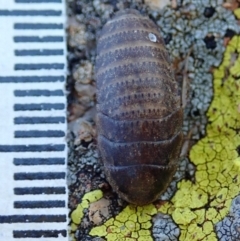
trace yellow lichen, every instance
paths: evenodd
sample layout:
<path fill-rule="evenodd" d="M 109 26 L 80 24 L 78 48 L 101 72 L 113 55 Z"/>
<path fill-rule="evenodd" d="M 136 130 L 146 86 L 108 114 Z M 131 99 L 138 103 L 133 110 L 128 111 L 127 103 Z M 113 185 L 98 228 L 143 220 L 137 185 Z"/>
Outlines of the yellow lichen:
<path fill-rule="evenodd" d="M 234 36 L 226 49 L 222 63 L 213 73 L 214 79 L 213 83 L 214 87 L 214 97 L 207 114 L 209 122 L 206 127 L 206 136 L 193 146 L 190 152 L 190 159 L 196 166 L 196 171 L 195 175 L 196 181 L 194 184 L 189 181 L 182 180 L 178 185 L 178 189 L 174 197 L 172 198 L 171 203 L 167 203 L 158 210 L 164 213 L 171 214 L 173 219 L 179 226 L 181 230 L 180 240 L 199 240 L 210 241 L 218 240 L 214 231 L 214 225 L 227 215 L 232 199 L 239 194 L 240 184 L 240 179 L 238 178 L 239 170 L 239 159 L 237 149 L 240 144 L 240 138 L 238 131 L 240 128 L 240 114 L 239 110 L 240 98 L 240 82 L 238 78 L 240 75 L 240 36 Z"/>
<path fill-rule="evenodd" d="M 82 202 L 79 204 L 78 205 L 74 211 L 73 211 L 71 215 L 71 219 L 74 224 L 80 224 L 81 220 L 83 216 L 83 211 L 84 209 L 89 207 L 89 204 L 102 198 L 103 194 L 101 190 L 95 190 L 93 191 L 88 193 L 84 195 L 83 199 L 82 197 Z M 76 230 L 76 226 L 73 225 L 72 231 L 74 231 Z"/>
<path fill-rule="evenodd" d="M 179 224 L 186 225 L 189 223 L 191 223 L 191 221 L 197 218 L 197 215 L 188 208 L 176 208 L 172 214 L 172 216 L 175 222 Z"/>
<path fill-rule="evenodd" d="M 236 8 L 238 9 L 234 10 L 234 13 L 237 18 L 240 19 L 240 8 Z"/>
<path fill-rule="evenodd" d="M 101 236 L 103 236 L 107 235 L 107 230 L 106 232 L 107 227 L 105 226 L 97 226 L 99 227 L 95 227 L 93 231 L 92 229 L 91 235 L 96 236 L 96 235 Z M 111 231 L 113 227 L 111 226 L 109 227 L 112 227 L 108 230 Z"/>
<path fill-rule="evenodd" d="M 90 231 L 90 235 L 94 236 L 105 237 L 107 241 L 115 240 L 128 240 L 149 241 L 153 240 L 151 236 L 150 229 L 152 225 L 151 220 L 153 215 L 157 214 L 157 210 L 154 205 L 150 204 L 142 207 L 140 207 L 133 205 L 129 205 L 120 213 L 115 217 L 110 219 L 105 223 L 99 227 L 95 227 Z M 109 223 L 113 224 L 110 227 Z"/>
<path fill-rule="evenodd" d="M 80 224 L 81 220 L 83 216 L 83 206 L 82 208 L 81 204 L 79 204 L 76 209 L 72 212 L 71 217 L 72 222 L 76 224 Z"/>
<path fill-rule="evenodd" d="M 100 199 L 101 197 L 102 199 L 103 194 L 101 190 L 94 190 L 94 191 L 87 193 L 86 193 L 82 199 L 83 201 L 86 200 L 90 203 L 94 202 Z"/>

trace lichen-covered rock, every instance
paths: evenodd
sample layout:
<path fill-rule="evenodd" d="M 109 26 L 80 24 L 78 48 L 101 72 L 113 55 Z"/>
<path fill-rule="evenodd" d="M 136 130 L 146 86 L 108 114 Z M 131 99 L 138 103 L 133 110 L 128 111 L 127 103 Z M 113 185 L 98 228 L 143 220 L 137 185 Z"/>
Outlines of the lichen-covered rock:
<path fill-rule="evenodd" d="M 175 224 L 169 215 L 158 213 L 153 219 L 153 225 L 152 229 L 153 235 L 155 241 L 178 241 L 179 235 L 180 235 L 180 231 L 176 224 Z"/>
<path fill-rule="evenodd" d="M 178 189 L 171 201 L 160 207 L 159 211 L 171 215 L 173 219 L 181 228 L 180 241 L 189 240 L 195 241 L 200 240 L 206 240 L 217 241 L 217 236 L 224 240 L 232 240 L 240 234 L 237 231 L 239 220 L 236 215 L 233 225 L 228 218 L 219 223 L 228 213 L 232 199 L 239 194 L 240 187 L 239 170 L 239 154 L 238 149 L 240 145 L 240 137 L 238 132 L 240 125 L 238 108 L 240 96 L 239 87 L 240 86 L 239 79 L 240 73 L 239 69 L 240 53 L 240 36 L 234 36 L 229 43 L 223 57 L 223 61 L 219 67 L 215 69 L 213 73 L 214 79 L 213 83 L 214 89 L 214 97 L 208 110 L 207 114 L 209 122 L 206 128 L 206 135 L 193 146 L 190 151 L 190 159 L 196 167 L 195 182 L 193 183 L 188 180 L 183 180 L 178 183 Z M 234 237 L 231 229 L 235 230 Z M 235 204 L 239 203 L 237 198 Z M 215 223 L 217 232 L 215 232 Z"/>
<path fill-rule="evenodd" d="M 240 18 L 240 10 L 238 1 L 208 0 L 200 1 L 178 0 L 170 1 L 175 5 L 165 7 L 162 11 L 147 8 L 144 0 L 104 0 L 99 1 L 77 0 L 67 0 L 70 4 L 74 5 L 73 12 L 79 22 L 85 26 L 87 42 L 87 48 L 69 47 L 71 53 L 70 67 L 74 65 L 79 66 L 80 58 L 94 63 L 95 57 L 95 41 L 96 33 L 100 30 L 111 14 L 111 7 L 115 11 L 129 7 L 137 9 L 151 17 L 159 26 L 167 48 L 171 56 L 177 73 L 181 80 L 181 74 L 188 79 L 191 87 L 188 104 L 185 112 L 184 123 L 184 133 L 191 132 L 190 141 L 204 139 L 205 136 L 216 136 L 215 140 L 225 144 L 215 146 L 212 150 L 212 142 L 206 143 L 201 141 L 193 148 L 198 151 L 190 159 L 195 161 L 190 168 L 184 169 L 189 165 L 185 161 L 179 167 L 175 177 L 167 190 L 159 199 L 167 201 L 156 203 L 159 211 L 169 215 L 169 225 L 176 225 L 180 231 L 180 236 L 177 240 L 202 240 L 209 241 L 224 240 L 235 241 L 239 239 L 237 235 L 239 218 L 235 212 L 233 216 L 230 206 L 236 203 L 231 201 L 239 192 L 238 170 L 240 152 L 239 143 L 236 138 L 240 136 L 233 134 L 235 130 L 239 130 L 239 118 L 227 118 L 240 112 L 239 102 L 233 102 L 237 92 L 233 87 L 239 86 L 239 65 L 240 61 L 238 57 L 239 39 L 233 36 L 239 33 L 238 20 L 234 17 Z M 153 240 L 153 229 L 156 239 L 158 230 L 148 224 L 153 222 L 154 215 L 150 214 L 150 221 L 143 225 L 135 225 L 137 231 L 127 233 L 124 224 L 124 218 L 116 219 L 118 214 L 126 215 L 125 204 L 119 207 L 119 199 L 115 196 L 116 203 L 109 208 L 114 211 L 106 222 L 99 227 L 99 232 L 89 224 L 88 213 L 89 206 L 83 210 L 84 214 L 80 224 L 71 223 L 72 232 L 75 232 L 75 240 L 85 241 L 102 240 L 115 241 L 117 237 L 121 237 L 124 241 L 131 240 Z M 72 211 L 80 203 L 85 192 L 89 192 L 98 187 L 99 179 L 92 179 L 98 175 L 104 176 L 99 170 L 101 166 L 98 162 L 98 158 L 92 156 L 92 152 L 96 153 L 95 147 L 91 145 L 87 147 L 81 144 L 74 147 L 70 144 L 69 151 L 69 168 L 78 174 L 76 184 L 69 187 L 70 195 L 69 205 Z M 215 201 L 200 208 L 194 208 L 199 188 L 211 192 L 211 188 L 217 190 L 218 197 Z M 219 115 L 232 129 L 226 129 L 222 122 L 216 122 L 219 130 L 214 132 L 208 128 Z M 221 100 L 226 98 L 225 92 L 231 96 L 227 111 L 224 104 Z M 216 155 L 220 158 L 218 163 L 206 162 Z M 220 108 L 216 111 L 213 107 L 212 112 L 207 112 L 212 102 Z M 136 207 L 131 214 L 134 218 L 142 213 Z M 223 141 L 220 131 L 230 136 L 227 141 Z M 221 165 L 226 168 L 229 175 L 221 173 Z M 229 71 L 228 66 L 231 61 L 231 79 L 227 78 Z M 193 208 L 182 208 L 184 201 Z M 233 158 L 232 153 L 238 153 L 238 159 Z M 180 190 L 176 195 L 178 201 L 174 198 L 176 190 Z M 235 165 L 230 167 L 233 159 Z M 173 213 L 174 205 L 178 206 Z M 233 144 L 232 146 L 224 145 L 228 143 Z M 201 203 L 206 203 L 204 198 Z M 103 238 L 95 238 L 99 235 Z M 224 54 L 225 48 L 229 46 Z M 184 179 L 183 183 L 178 181 Z M 185 221 L 181 216 L 186 217 Z M 89 231 L 93 229 L 93 234 Z M 223 61 L 223 65 L 219 66 Z M 191 202 L 187 202 L 190 198 Z"/>
<path fill-rule="evenodd" d="M 240 240 L 240 196 L 237 196 L 237 197 L 233 199 L 231 207 L 229 212 L 227 216 L 222 220 L 216 224 L 215 228 L 219 241 L 236 241 Z"/>

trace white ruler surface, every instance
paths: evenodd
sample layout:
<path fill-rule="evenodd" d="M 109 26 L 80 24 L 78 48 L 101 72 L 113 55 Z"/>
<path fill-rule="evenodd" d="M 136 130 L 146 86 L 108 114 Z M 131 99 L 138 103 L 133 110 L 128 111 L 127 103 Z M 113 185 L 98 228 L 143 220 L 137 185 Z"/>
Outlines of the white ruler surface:
<path fill-rule="evenodd" d="M 66 100 L 64 92 L 66 69 L 65 14 L 65 0 L 0 0 L 0 194 L 0 241 L 25 240 L 43 240 L 47 241 L 54 240 L 64 241 L 68 240 L 67 227 L 68 220 L 66 174 L 66 168 L 67 148 L 65 140 L 66 128 Z"/>

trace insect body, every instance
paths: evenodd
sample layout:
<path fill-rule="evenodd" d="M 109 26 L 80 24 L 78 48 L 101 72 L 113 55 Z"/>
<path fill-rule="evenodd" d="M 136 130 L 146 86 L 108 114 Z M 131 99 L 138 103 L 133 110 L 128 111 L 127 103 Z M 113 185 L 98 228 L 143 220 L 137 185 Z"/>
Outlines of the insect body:
<path fill-rule="evenodd" d="M 168 54 L 156 25 L 149 18 L 142 16 L 138 11 L 129 9 L 119 12 L 109 21 L 104 26 L 97 45 L 96 75 L 97 85 L 97 112 L 98 146 L 100 157 L 103 161 L 107 178 L 115 191 L 124 199 L 131 203 L 143 205 L 153 202 L 166 189 L 176 170 L 177 160 L 179 156 L 183 138 L 181 130 L 183 117 L 177 83 L 175 81 Z"/>

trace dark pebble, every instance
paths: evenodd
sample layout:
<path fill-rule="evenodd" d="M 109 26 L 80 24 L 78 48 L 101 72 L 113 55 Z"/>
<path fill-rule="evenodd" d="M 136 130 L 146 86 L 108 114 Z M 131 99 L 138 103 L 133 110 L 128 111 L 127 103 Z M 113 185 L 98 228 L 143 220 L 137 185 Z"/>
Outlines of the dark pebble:
<path fill-rule="evenodd" d="M 216 40 L 215 42 L 215 37 L 213 36 L 206 36 L 204 39 L 205 45 L 206 43 L 206 48 L 209 49 L 215 49 L 217 45 Z"/>
<path fill-rule="evenodd" d="M 225 34 L 225 38 L 226 37 L 232 38 L 236 33 L 236 32 L 230 29 L 227 29 Z"/>
<path fill-rule="evenodd" d="M 172 40 L 172 34 L 170 32 L 165 39 L 164 37 L 164 41 L 166 45 L 167 44 Z"/>
<path fill-rule="evenodd" d="M 214 9 L 211 5 L 211 7 L 206 7 L 204 11 L 204 16 L 208 18 L 212 17 L 215 12 L 215 7 Z"/>

